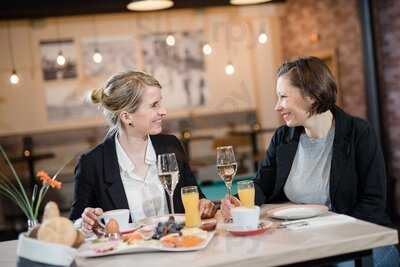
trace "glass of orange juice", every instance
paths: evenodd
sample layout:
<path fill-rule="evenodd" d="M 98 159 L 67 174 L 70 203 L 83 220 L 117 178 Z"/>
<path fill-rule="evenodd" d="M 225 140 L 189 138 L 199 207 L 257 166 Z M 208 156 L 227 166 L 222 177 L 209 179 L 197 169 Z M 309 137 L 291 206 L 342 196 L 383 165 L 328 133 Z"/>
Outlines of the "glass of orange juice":
<path fill-rule="evenodd" d="M 196 186 L 189 186 L 181 188 L 181 196 L 185 211 L 185 226 L 188 227 L 196 227 L 200 226 L 201 222 L 199 206 L 199 195 L 198 190 Z"/>
<path fill-rule="evenodd" d="M 244 180 L 246 181 L 239 181 L 237 184 L 239 198 L 242 206 L 250 208 L 254 207 L 255 203 L 255 192 L 254 185 L 253 181 L 249 180 Z"/>

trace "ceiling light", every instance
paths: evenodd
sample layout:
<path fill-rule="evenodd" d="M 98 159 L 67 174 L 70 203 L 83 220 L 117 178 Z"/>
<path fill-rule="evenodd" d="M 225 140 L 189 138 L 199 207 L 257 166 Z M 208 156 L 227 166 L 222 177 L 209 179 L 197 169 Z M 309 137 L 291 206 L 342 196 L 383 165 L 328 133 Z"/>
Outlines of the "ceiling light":
<path fill-rule="evenodd" d="M 230 4 L 235 5 L 241 5 L 258 4 L 263 3 L 271 1 L 272 0 L 230 0 Z"/>
<path fill-rule="evenodd" d="M 233 75 L 235 73 L 235 69 L 233 65 L 230 63 L 228 63 L 225 68 L 225 74 L 228 75 Z"/>
<path fill-rule="evenodd" d="M 12 69 L 12 73 L 9 78 L 10 83 L 14 85 L 18 84 L 19 80 L 19 78 L 18 76 L 15 68 L 14 55 L 12 44 L 11 33 L 11 22 L 9 22 L 7 26 L 8 36 L 8 43 L 11 56 Z"/>
<path fill-rule="evenodd" d="M 174 46 L 176 41 L 175 42 L 175 37 L 172 35 L 168 35 L 166 38 L 166 42 L 168 46 Z"/>
<path fill-rule="evenodd" d="M 60 50 L 56 59 L 57 64 L 61 66 L 63 66 L 66 62 L 66 58 L 64 56 L 62 51 Z"/>
<path fill-rule="evenodd" d="M 92 58 L 95 63 L 101 63 L 102 59 L 102 56 L 99 50 L 97 49 L 95 49 Z"/>
<path fill-rule="evenodd" d="M 9 79 L 9 80 L 11 84 L 15 85 L 19 83 L 19 78 L 15 69 L 14 70 L 13 68 L 12 73 Z"/>
<path fill-rule="evenodd" d="M 268 37 L 266 33 L 265 32 L 261 32 L 258 37 L 258 41 L 260 44 L 264 44 L 268 41 Z"/>
<path fill-rule="evenodd" d="M 172 7 L 174 4 L 172 0 L 133 0 L 132 2 L 127 5 L 127 9 L 134 11 L 150 11 L 166 9 Z"/>
<path fill-rule="evenodd" d="M 210 55 L 212 52 L 212 46 L 211 48 L 210 44 L 206 43 L 205 45 L 204 43 L 203 50 L 202 48 L 204 54 L 206 55 Z"/>

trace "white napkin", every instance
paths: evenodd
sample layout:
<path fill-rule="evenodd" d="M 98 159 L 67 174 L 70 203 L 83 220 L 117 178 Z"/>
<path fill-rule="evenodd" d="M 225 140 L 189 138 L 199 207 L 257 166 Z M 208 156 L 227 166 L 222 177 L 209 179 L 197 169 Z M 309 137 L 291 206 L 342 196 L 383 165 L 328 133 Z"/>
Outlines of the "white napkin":
<path fill-rule="evenodd" d="M 350 222 L 354 222 L 356 219 L 352 217 L 346 215 L 340 214 L 331 214 L 333 215 L 329 215 L 306 219 L 291 221 L 284 222 L 280 223 L 280 227 L 285 228 L 292 230 L 297 230 L 301 229 L 326 226 L 331 225 L 341 224 Z"/>

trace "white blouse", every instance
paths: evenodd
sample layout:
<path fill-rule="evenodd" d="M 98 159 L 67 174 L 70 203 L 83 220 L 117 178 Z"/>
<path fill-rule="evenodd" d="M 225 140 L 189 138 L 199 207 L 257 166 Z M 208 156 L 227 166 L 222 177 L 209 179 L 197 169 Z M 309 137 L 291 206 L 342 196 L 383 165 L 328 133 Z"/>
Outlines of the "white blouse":
<path fill-rule="evenodd" d="M 144 178 L 135 173 L 135 165 L 133 164 L 120 144 L 116 134 L 115 139 L 117 156 L 120 169 L 120 174 L 124 188 L 133 221 L 137 221 L 147 217 L 164 215 L 169 213 L 164 189 L 158 177 L 157 170 L 157 157 L 150 138 L 148 138 L 148 143 L 145 156 L 145 162 L 148 166 L 148 170 Z"/>

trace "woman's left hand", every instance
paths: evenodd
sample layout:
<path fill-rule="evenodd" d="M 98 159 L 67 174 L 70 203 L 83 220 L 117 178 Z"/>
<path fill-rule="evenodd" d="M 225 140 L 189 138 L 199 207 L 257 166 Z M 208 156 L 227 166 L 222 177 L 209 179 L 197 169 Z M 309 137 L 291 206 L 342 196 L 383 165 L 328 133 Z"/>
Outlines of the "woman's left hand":
<path fill-rule="evenodd" d="M 201 218 L 203 219 L 212 218 L 214 217 L 217 210 L 217 209 L 213 202 L 207 199 L 203 198 L 204 199 L 200 199 L 199 205 Z"/>

